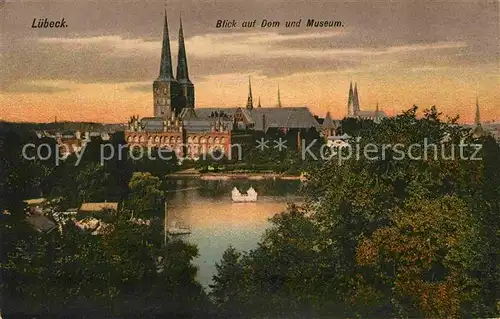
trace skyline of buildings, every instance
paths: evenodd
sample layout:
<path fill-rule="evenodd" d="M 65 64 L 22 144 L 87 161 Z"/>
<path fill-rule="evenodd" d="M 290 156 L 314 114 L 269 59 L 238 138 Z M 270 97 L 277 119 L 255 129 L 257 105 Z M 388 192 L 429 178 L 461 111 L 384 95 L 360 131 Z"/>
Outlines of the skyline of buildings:
<path fill-rule="evenodd" d="M 174 78 L 171 54 L 171 47 L 167 15 L 165 11 L 159 75 L 153 83 L 153 116 L 142 117 L 132 116 L 129 120 L 125 129 L 125 140 L 131 146 L 167 148 L 174 151 L 179 157 L 198 158 L 204 154 L 209 154 L 219 151 L 226 155 L 231 153 L 231 147 L 238 138 L 242 139 L 254 138 L 255 134 L 266 134 L 270 130 L 285 132 L 293 132 L 296 141 L 303 134 L 326 132 L 327 127 L 322 127 L 307 107 L 283 107 L 281 102 L 279 85 L 277 93 L 277 105 L 273 107 L 262 107 L 259 100 L 258 106 L 254 109 L 251 82 L 249 77 L 247 102 L 245 107 L 227 108 L 222 107 L 196 108 L 195 102 L 195 86 L 189 79 L 186 48 L 184 43 L 182 23 L 180 23 L 178 43 L 179 50 L 176 74 Z"/>

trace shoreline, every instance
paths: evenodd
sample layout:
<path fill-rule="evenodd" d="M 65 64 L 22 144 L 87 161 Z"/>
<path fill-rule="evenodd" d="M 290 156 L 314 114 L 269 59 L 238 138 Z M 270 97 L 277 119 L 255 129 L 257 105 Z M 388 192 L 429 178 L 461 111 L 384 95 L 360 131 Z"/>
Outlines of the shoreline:
<path fill-rule="evenodd" d="M 250 173 L 252 172 L 244 173 L 211 173 L 189 172 L 179 172 L 177 173 L 172 173 L 165 176 L 168 178 L 186 178 L 206 180 L 232 180 L 237 179 L 260 180 L 276 179 L 285 180 L 298 180 L 303 181 L 306 179 L 302 176 L 298 175 L 287 175 L 276 173 Z"/>

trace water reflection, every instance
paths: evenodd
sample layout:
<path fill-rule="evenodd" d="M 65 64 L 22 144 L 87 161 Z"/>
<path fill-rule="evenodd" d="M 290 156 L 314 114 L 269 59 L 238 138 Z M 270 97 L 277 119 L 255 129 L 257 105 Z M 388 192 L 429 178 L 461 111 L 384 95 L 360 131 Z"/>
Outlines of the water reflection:
<path fill-rule="evenodd" d="M 183 237 L 188 241 L 198 246 L 200 255 L 194 262 L 199 268 L 198 279 L 204 286 L 208 286 L 215 271 L 215 263 L 220 260 L 225 249 L 230 245 L 240 250 L 248 250 L 254 248 L 264 232 L 270 225 L 268 219 L 276 214 L 285 210 L 287 203 L 300 200 L 298 196 L 301 185 L 300 181 L 263 180 L 259 181 L 236 180 L 224 181 L 214 181 L 178 179 L 167 181 L 168 224 L 174 221 L 180 224 L 191 226 L 192 234 Z M 232 203 L 230 193 L 234 186 L 245 192 L 251 185 L 259 194 L 259 202 L 251 203 Z"/>
<path fill-rule="evenodd" d="M 276 196 L 280 197 L 295 196 L 300 188 L 302 184 L 300 181 L 290 180 L 274 180 L 270 179 L 266 180 L 218 180 L 182 179 L 170 179 L 164 182 L 165 188 L 169 194 L 178 194 L 178 191 L 185 189 L 190 190 L 196 190 L 196 193 L 188 192 L 191 197 L 196 195 L 201 198 L 221 198 L 228 197 L 233 187 L 237 187 L 241 190 L 246 190 L 252 186 L 261 196 Z M 171 195 L 172 198 L 177 196 Z"/>

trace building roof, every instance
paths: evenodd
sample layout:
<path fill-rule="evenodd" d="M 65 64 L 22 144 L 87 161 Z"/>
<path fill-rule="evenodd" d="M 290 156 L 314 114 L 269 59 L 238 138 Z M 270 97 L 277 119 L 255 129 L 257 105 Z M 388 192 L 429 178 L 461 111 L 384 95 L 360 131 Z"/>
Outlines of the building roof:
<path fill-rule="evenodd" d="M 244 118 L 246 123 L 254 124 L 254 130 L 264 130 L 263 125 L 263 117 L 265 117 L 266 129 L 269 127 L 292 128 L 314 128 L 319 129 L 321 126 L 307 107 L 284 107 L 280 108 L 272 107 L 261 107 L 250 110 L 243 107 L 231 107 L 227 108 L 221 107 L 211 107 L 207 108 L 199 108 L 192 110 L 185 110 L 181 111 L 180 116 L 183 120 L 183 125 L 187 131 L 205 131 L 210 130 L 212 123 L 216 120 L 220 121 L 223 125 L 228 125 L 228 129 L 232 129 L 234 116 L 239 111 Z M 163 127 L 163 119 L 158 117 L 152 117 L 148 118 L 144 118 L 140 121 L 146 131 L 161 131 Z"/>
<path fill-rule="evenodd" d="M 361 110 L 356 113 L 356 116 L 362 118 L 372 118 L 372 119 L 377 117 L 380 118 L 386 118 L 387 116 L 384 111 L 365 111 Z"/>
<path fill-rule="evenodd" d="M 263 116 L 265 116 L 266 127 L 306 128 L 320 128 L 319 124 L 307 107 L 284 107 L 280 108 L 272 107 L 265 107 L 255 108 L 251 110 L 241 107 L 232 107 L 228 108 L 218 107 L 211 107 L 209 108 L 199 108 L 195 110 L 197 118 L 202 119 L 207 119 L 213 117 L 228 117 L 228 121 L 229 123 L 229 118 L 234 117 L 235 113 L 239 110 L 248 123 L 253 123 L 256 130 L 263 130 Z"/>
<path fill-rule="evenodd" d="M 211 128 L 211 122 L 207 120 L 185 120 L 183 123 L 185 129 L 189 132 L 198 132 L 209 131 Z"/>
<path fill-rule="evenodd" d="M 35 214 L 30 216 L 26 217 L 27 222 L 33 226 L 37 231 L 42 232 L 49 232 L 56 228 L 57 227 L 55 223 L 48 218 L 42 215 Z"/>
<path fill-rule="evenodd" d="M 214 120 L 198 119 L 194 120 L 185 120 L 183 124 L 184 124 L 184 127 L 187 132 L 210 132 L 214 124 Z M 228 131 L 232 129 L 232 121 L 222 121 L 219 123 L 223 126 L 227 127 Z"/>
<path fill-rule="evenodd" d="M 280 108 L 256 108 L 250 111 L 250 113 L 255 123 L 255 130 L 264 130 L 263 123 L 263 116 L 265 116 L 265 121 L 266 129 L 270 127 L 291 128 L 312 128 L 319 129 L 320 125 L 307 107 L 284 107 Z"/>
<path fill-rule="evenodd" d="M 47 200 L 44 198 L 36 198 L 34 199 L 30 199 L 24 200 L 24 204 L 25 203 L 28 205 L 39 205 L 45 202 Z"/>
<path fill-rule="evenodd" d="M 148 132 L 162 132 L 164 129 L 164 119 L 160 117 L 145 117 L 147 118 L 142 118 L 140 122 L 143 127 L 144 130 Z"/>
<path fill-rule="evenodd" d="M 107 209 L 117 210 L 118 208 L 118 203 L 116 202 L 93 202 L 89 203 L 83 203 L 80 207 L 79 211 L 98 212 Z"/>
<path fill-rule="evenodd" d="M 198 118 L 222 117 L 227 116 L 227 117 L 231 117 L 235 114 L 238 109 L 238 107 L 225 108 L 221 107 L 211 107 L 207 108 L 199 108 L 195 109 L 195 113 Z"/>
<path fill-rule="evenodd" d="M 323 129 L 327 129 L 336 128 L 338 125 L 338 123 L 336 123 L 332 120 L 329 112 L 327 112 L 326 116 L 321 125 Z"/>
<path fill-rule="evenodd" d="M 229 130 L 232 130 L 233 126 L 233 119 L 234 115 L 238 108 L 215 108 L 202 108 L 189 110 L 185 109 L 181 111 L 180 116 L 183 120 L 183 125 L 187 132 L 207 132 L 211 131 L 214 122 L 218 121 L 221 125 L 225 127 Z"/>

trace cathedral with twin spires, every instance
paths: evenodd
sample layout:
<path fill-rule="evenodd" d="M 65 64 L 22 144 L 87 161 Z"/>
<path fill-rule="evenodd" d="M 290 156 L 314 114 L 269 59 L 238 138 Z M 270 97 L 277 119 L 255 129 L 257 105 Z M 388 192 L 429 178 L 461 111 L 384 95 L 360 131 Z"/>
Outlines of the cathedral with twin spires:
<path fill-rule="evenodd" d="M 387 117 L 386 113 L 380 110 L 377 102 L 375 111 L 365 111 L 361 110 L 360 105 L 357 84 L 354 85 L 354 90 L 351 81 L 348 96 L 348 102 L 347 117 L 351 118 L 355 118 L 367 120 L 372 120 L 376 123 L 378 123 L 383 119 Z"/>
<path fill-rule="evenodd" d="M 153 84 L 154 116 L 170 119 L 179 115 L 182 110 L 188 108 L 194 108 L 195 102 L 195 97 L 194 86 L 189 77 L 187 58 L 182 25 L 182 21 L 180 18 L 180 24 L 178 40 L 177 72 L 174 78 L 173 73 L 167 16 L 165 11 L 163 37 L 159 75 Z"/>
<path fill-rule="evenodd" d="M 180 157 L 195 159 L 203 154 L 212 153 L 217 150 L 225 154 L 230 154 L 231 145 L 238 136 L 251 136 L 255 134 L 265 134 L 271 131 L 287 132 L 298 138 L 314 132 L 323 132 L 326 136 L 334 133 L 337 125 L 331 120 L 324 121 L 321 126 L 307 106 L 283 106 L 279 85 L 277 91 L 277 104 L 270 107 L 263 107 L 258 98 L 258 105 L 254 109 L 251 83 L 249 78 L 248 95 L 246 101 L 239 106 L 233 107 L 211 107 L 195 108 L 195 91 L 194 86 L 189 77 L 187 54 L 184 38 L 184 32 L 181 18 L 179 29 L 177 63 L 176 73 L 174 77 L 171 53 L 167 15 L 165 11 L 159 74 L 153 83 L 153 116 L 140 118 L 134 115 L 129 121 L 125 134 L 126 142 L 132 146 L 164 148 L 172 150 Z M 354 115 L 361 116 L 359 101 L 353 104 Z"/>

